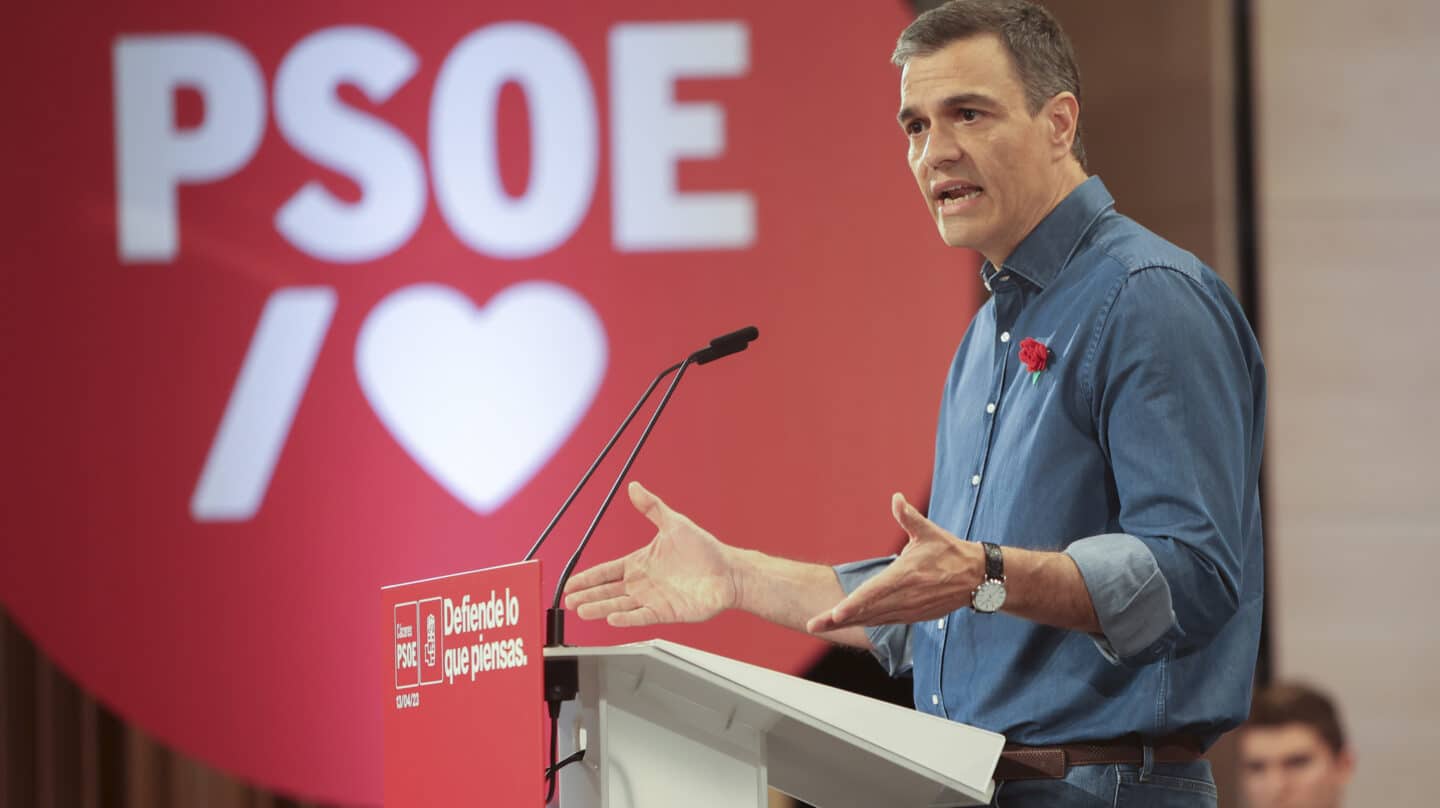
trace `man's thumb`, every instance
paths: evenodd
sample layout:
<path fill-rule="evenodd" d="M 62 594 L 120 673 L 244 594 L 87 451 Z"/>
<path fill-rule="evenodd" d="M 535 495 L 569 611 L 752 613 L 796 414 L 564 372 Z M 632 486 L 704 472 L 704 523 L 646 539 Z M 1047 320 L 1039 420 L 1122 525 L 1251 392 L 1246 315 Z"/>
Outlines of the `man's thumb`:
<path fill-rule="evenodd" d="M 930 523 L 918 510 L 908 503 L 903 494 L 895 493 L 892 497 L 892 513 L 897 522 L 912 539 L 921 538 L 928 533 Z"/>
<path fill-rule="evenodd" d="M 626 489 L 633 506 L 657 527 L 661 527 L 667 507 L 660 498 L 647 490 L 637 481 L 631 481 Z"/>

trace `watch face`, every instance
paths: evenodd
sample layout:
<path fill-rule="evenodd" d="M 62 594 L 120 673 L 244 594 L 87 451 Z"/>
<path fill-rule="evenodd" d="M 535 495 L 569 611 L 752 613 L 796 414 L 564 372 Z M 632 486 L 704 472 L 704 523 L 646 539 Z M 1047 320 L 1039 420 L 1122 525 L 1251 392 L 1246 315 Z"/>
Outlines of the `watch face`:
<path fill-rule="evenodd" d="M 972 603 L 975 612 L 990 613 L 998 611 L 1004 603 L 1006 596 L 1006 591 L 1003 583 L 995 579 L 986 579 L 974 592 Z"/>

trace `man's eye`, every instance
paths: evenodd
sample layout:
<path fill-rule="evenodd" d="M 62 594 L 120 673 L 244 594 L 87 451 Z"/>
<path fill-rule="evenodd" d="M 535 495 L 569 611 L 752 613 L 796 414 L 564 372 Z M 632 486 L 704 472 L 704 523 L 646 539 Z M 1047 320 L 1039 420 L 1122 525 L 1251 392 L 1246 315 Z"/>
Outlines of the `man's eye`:
<path fill-rule="evenodd" d="M 1312 755 L 1298 755 L 1289 757 L 1284 760 L 1284 766 L 1288 769 L 1294 770 L 1307 767 L 1314 759 Z"/>
<path fill-rule="evenodd" d="M 981 117 L 982 113 L 978 110 L 965 108 L 960 110 L 960 118 L 966 122 L 973 122 Z"/>
<path fill-rule="evenodd" d="M 910 121 L 905 125 L 904 130 L 908 136 L 920 133 L 923 129 L 923 124 L 919 121 Z"/>

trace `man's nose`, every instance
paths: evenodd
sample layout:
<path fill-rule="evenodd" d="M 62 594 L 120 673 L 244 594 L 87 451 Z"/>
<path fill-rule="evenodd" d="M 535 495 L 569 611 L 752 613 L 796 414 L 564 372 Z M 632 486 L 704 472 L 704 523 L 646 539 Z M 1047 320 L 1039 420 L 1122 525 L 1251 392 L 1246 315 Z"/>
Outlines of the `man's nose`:
<path fill-rule="evenodd" d="M 1264 798 L 1264 805 L 1271 805 L 1278 806 L 1286 804 L 1290 796 L 1291 784 L 1288 777 L 1281 771 L 1268 772 L 1260 778 L 1258 791 Z"/>
<path fill-rule="evenodd" d="M 927 166 L 932 169 L 937 169 L 958 161 L 964 157 L 964 149 L 958 137 L 946 127 L 941 126 L 932 128 L 927 139 L 924 160 Z"/>

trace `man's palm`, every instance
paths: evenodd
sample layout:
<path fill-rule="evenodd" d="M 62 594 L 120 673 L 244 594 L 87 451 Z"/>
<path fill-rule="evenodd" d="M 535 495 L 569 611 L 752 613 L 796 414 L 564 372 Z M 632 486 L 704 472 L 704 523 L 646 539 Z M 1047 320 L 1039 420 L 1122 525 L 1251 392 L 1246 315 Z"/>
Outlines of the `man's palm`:
<path fill-rule="evenodd" d="M 638 483 L 632 482 L 627 490 L 633 505 L 655 525 L 658 532 L 649 544 L 621 558 L 605 562 L 573 576 L 566 587 L 565 607 L 575 609 L 582 619 L 605 619 L 614 626 L 637 626 L 658 623 L 697 622 L 709 619 L 735 605 L 738 595 L 728 557 L 728 548 L 684 515 L 674 511 Z"/>

